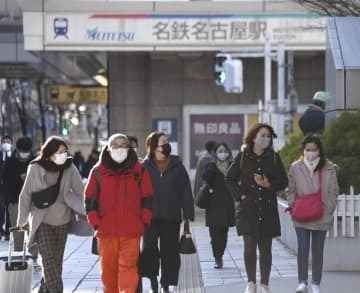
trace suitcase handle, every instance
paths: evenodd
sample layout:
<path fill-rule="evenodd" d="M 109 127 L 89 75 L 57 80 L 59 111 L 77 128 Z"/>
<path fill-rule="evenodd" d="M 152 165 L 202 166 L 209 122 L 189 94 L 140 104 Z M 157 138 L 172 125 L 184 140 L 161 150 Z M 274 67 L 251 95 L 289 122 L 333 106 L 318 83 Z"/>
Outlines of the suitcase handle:
<path fill-rule="evenodd" d="M 10 227 L 9 230 L 9 232 L 20 231 L 26 231 L 30 230 L 28 228 L 28 226 L 22 226 L 24 227 L 17 226 L 13 226 L 15 227 Z"/>
<path fill-rule="evenodd" d="M 9 228 L 10 236 L 9 244 L 8 257 L 8 266 L 11 267 L 12 259 L 11 254 L 12 256 L 12 247 L 14 244 L 14 232 L 19 231 L 19 232 L 21 231 L 24 233 L 29 229 L 26 227 L 22 227 L 16 226 L 18 227 L 11 227 Z M 22 261 L 22 265 L 25 266 L 26 260 L 25 261 L 26 255 L 26 244 L 25 235 L 24 235 L 23 250 Z"/>

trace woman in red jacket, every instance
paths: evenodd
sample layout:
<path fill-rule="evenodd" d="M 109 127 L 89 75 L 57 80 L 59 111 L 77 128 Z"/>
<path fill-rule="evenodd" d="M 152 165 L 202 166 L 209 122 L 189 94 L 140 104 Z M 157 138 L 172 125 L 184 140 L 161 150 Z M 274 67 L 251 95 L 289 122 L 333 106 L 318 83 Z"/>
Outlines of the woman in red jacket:
<path fill-rule="evenodd" d="M 88 182 L 85 188 L 85 200 L 88 222 L 95 229 L 98 240 L 98 246 L 100 257 L 100 273 L 105 293 L 129 292 L 134 293 L 138 284 L 137 261 L 139 252 L 140 238 L 144 232 L 144 226 L 150 224 L 152 213 L 152 188 L 149 175 L 139 162 L 135 151 L 129 147 L 129 140 L 125 134 L 114 134 L 109 138 L 108 143 L 102 152 L 99 161 L 93 168 L 90 173 Z"/>

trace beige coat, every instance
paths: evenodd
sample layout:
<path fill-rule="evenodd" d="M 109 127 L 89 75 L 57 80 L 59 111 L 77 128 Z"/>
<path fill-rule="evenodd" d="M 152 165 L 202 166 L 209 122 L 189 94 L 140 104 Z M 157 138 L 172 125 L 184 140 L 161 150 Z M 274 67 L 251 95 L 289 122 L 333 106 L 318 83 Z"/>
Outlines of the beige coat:
<path fill-rule="evenodd" d="M 34 205 L 32 204 L 31 195 L 34 191 L 42 190 L 48 187 L 46 184 L 45 179 L 46 170 L 38 164 L 35 163 L 28 166 L 27 174 L 19 199 L 19 206 L 17 224 L 19 226 L 24 226 L 28 221 L 30 228 L 30 237 L 28 247 L 31 247 L 34 241 L 34 236 L 44 217 L 46 209 L 39 209 Z M 92 236 L 92 231 L 88 226 L 86 220 L 86 214 L 84 206 L 83 195 L 84 187 L 79 172 L 73 164 L 65 170 L 61 181 L 59 197 L 63 195 L 65 203 L 72 211 L 72 219 L 69 233 L 82 236 Z"/>
<path fill-rule="evenodd" d="M 337 180 L 335 166 L 333 163 L 328 161 L 325 165 L 322 172 L 322 184 L 321 188 L 323 207 L 324 212 L 322 218 L 314 221 L 303 223 L 293 221 L 294 226 L 314 230 L 328 230 L 332 224 L 334 211 L 336 207 L 336 198 L 339 193 L 338 181 Z M 291 165 L 289 173 L 289 179 L 287 199 L 290 207 L 293 204 L 295 195 L 302 195 L 317 192 L 319 187 L 319 180 L 318 171 L 316 171 L 312 177 L 310 172 L 303 161 L 304 160 L 298 160 Z"/>

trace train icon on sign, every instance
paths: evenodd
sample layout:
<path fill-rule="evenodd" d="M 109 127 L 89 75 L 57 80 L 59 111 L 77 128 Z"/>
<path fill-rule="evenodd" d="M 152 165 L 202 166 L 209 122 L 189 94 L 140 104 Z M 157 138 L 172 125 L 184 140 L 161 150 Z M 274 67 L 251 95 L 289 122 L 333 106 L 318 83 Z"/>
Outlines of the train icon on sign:
<path fill-rule="evenodd" d="M 64 36 L 67 40 L 68 38 L 67 34 L 68 32 L 68 19 L 65 17 L 55 17 L 53 23 L 55 36 L 53 37 L 55 38 L 59 36 Z"/>

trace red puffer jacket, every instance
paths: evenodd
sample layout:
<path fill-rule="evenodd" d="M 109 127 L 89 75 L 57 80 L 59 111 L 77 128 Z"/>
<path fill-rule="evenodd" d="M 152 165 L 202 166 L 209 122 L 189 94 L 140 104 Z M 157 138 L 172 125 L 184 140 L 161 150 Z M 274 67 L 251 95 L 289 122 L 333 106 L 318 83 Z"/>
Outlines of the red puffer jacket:
<path fill-rule="evenodd" d="M 123 168 L 114 169 L 107 151 L 103 151 L 100 162 L 90 171 L 88 182 L 84 190 L 88 222 L 92 227 L 96 229 L 96 236 L 114 236 L 137 237 L 143 234 L 145 224 L 150 224 L 152 213 L 152 196 L 153 192 L 149 174 L 136 159 L 131 162 L 127 162 Z"/>

